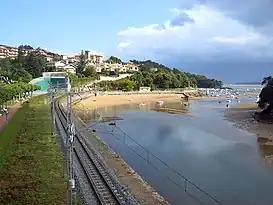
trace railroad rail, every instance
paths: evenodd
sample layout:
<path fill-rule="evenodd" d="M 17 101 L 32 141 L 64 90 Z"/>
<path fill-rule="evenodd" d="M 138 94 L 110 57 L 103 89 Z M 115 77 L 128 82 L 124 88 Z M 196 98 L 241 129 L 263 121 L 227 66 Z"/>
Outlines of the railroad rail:
<path fill-rule="evenodd" d="M 74 147 L 75 159 L 81 167 L 88 182 L 91 186 L 96 195 L 97 201 L 102 205 L 129 205 L 138 204 L 136 200 L 133 200 L 131 196 L 129 196 L 125 189 L 119 184 L 116 181 L 98 157 L 96 151 L 89 146 L 82 134 L 76 131 L 75 136 L 75 145 Z M 60 99 L 58 99 L 54 102 L 55 104 L 56 112 L 59 119 L 64 130 L 67 132 L 66 125 L 66 114 L 63 107 L 60 102 Z"/>

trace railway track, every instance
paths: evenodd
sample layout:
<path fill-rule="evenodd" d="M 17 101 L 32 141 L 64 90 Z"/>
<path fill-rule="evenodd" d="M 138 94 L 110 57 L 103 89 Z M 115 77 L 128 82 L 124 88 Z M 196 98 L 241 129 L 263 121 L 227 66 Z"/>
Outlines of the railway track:
<path fill-rule="evenodd" d="M 86 139 L 76 132 L 74 142 L 74 154 L 75 158 L 83 171 L 86 179 L 93 189 L 93 193 L 95 193 L 97 200 L 98 204 L 105 205 L 123 205 L 138 204 L 136 201 L 131 199 L 131 198 L 121 185 L 116 182 L 116 181 L 103 164 L 102 164 L 95 151 L 88 146 Z M 59 100 L 57 100 L 53 103 L 55 103 L 56 112 L 59 119 L 64 130 L 66 130 L 66 114 Z"/>

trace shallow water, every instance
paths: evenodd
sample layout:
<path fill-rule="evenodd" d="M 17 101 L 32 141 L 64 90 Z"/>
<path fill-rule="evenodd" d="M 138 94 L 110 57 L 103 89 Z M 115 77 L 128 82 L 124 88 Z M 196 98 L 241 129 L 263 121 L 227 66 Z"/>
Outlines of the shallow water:
<path fill-rule="evenodd" d="M 150 104 L 142 107 L 131 105 L 117 106 L 109 108 L 103 108 L 97 111 L 99 114 L 106 116 L 122 116 L 123 120 L 116 120 L 117 127 L 112 126 L 107 123 L 102 123 L 94 126 L 98 134 L 107 144 L 121 155 L 123 159 L 164 197 L 172 204 L 218 204 L 188 181 L 186 185 L 187 192 L 184 191 L 186 181 L 164 165 L 155 157 L 144 150 L 144 148 L 155 155 L 189 180 L 224 204 L 240 205 L 244 204 L 251 205 L 266 205 L 272 204 L 273 198 L 273 166 L 265 163 L 263 157 L 268 153 L 272 153 L 272 147 L 268 147 L 260 146 L 257 141 L 256 136 L 234 128 L 228 121 L 224 120 L 222 111 L 226 109 L 224 103 L 219 104 L 217 99 L 212 99 L 208 100 L 191 101 L 188 108 L 183 107 L 180 102 L 166 104 L 167 107 L 186 110 L 184 114 L 171 114 L 164 112 L 158 112 L 150 110 L 155 106 Z M 253 100 L 254 99 L 246 98 L 241 102 Z"/>

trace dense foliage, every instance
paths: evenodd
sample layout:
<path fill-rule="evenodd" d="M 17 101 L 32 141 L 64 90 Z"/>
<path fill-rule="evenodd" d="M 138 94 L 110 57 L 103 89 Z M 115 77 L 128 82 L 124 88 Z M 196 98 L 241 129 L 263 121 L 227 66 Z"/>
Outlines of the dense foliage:
<path fill-rule="evenodd" d="M 273 77 L 271 76 L 266 76 L 268 77 L 264 77 L 261 83 L 261 85 L 266 85 L 267 84 L 271 86 L 273 85 Z"/>
<path fill-rule="evenodd" d="M 89 77 L 91 76 L 86 77 L 85 75 L 81 74 L 76 74 L 68 73 L 68 74 L 70 81 L 72 87 L 78 87 L 83 86 L 90 83 L 91 82 L 95 80 L 97 79 L 94 77 Z"/>
<path fill-rule="evenodd" d="M 123 79 L 122 79 L 114 81 L 102 81 L 96 84 L 96 87 L 105 91 L 110 90 L 114 90 L 129 91 L 136 90 L 136 85 L 133 81 L 128 79 L 129 78 L 125 78 Z"/>
<path fill-rule="evenodd" d="M 105 61 L 108 63 L 114 64 L 115 63 L 121 64 L 124 62 L 120 61 L 122 60 L 114 56 L 109 56 L 111 57 L 107 60 Z"/>
<path fill-rule="evenodd" d="M 130 60 L 134 63 L 139 66 L 140 72 L 132 76 L 131 80 L 135 81 L 136 79 L 141 80 L 140 86 L 150 86 L 156 88 L 166 89 L 171 88 L 183 88 L 188 87 L 211 88 L 222 88 L 222 82 L 214 79 L 210 79 L 205 76 L 201 75 L 197 75 L 190 73 L 186 72 L 182 72 L 175 68 L 171 69 L 164 65 L 154 62 L 150 60 L 144 61 Z M 135 76 L 138 75 L 138 77 Z"/>
<path fill-rule="evenodd" d="M 181 72 L 180 70 L 176 69 L 171 69 L 165 66 L 166 65 L 159 64 L 150 60 L 144 61 L 131 60 L 134 64 L 138 65 L 139 71 L 134 73 L 133 75 L 126 79 L 122 80 L 105 82 L 101 82 L 97 84 L 97 85 L 105 90 L 127 90 L 125 91 L 134 90 L 139 90 L 140 87 L 151 87 L 152 90 L 163 89 L 188 88 L 186 87 L 212 88 L 222 88 L 222 82 L 214 79 L 210 79 L 205 76 L 201 75 L 197 75 L 185 72 Z M 112 57 L 112 60 L 116 58 L 117 57 Z M 120 61 L 120 59 L 116 59 L 116 61 Z"/>
<path fill-rule="evenodd" d="M 28 49 L 30 50 L 34 48 L 28 46 L 19 46 L 18 57 L 15 59 L 10 59 L 8 58 L 4 59 L 0 59 L 0 104 L 1 106 L 5 103 L 14 99 L 18 96 L 23 96 L 27 94 L 32 94 L 32 92 L 38 90 L 39 86 L 29 84 L 27 83 L 33 79 L 31 78 L 40 77 L 43 72 L 47 71 L 46 63 L 46 59 L 38 54 L 34 52 L 30 52 L 27 56 L 23 54 L 22 49 Z"/>
<path fill-rule="evenodd" d="M 34 51 L 29 53 L 30 54 L 24 55 L 24 54 L 21 49 L 25 47 L 30 49 L 33 47 L 25 46 L 19 46 L 18 55 L 19 56 L 15 59 L 10 59 L 8 58 L 4 59 L 0 59 L 0 76 L 3 76 L 16 81 L 29 82 L 32 78 L 36 78 L 42 76 L 42 73 L 52 71 L 52 68 L 48 67 L 46 64 L 46 58 L 42 56 L 38 53 Z"/>
<path fill-rule="evenodd" d="M 32 92 L 38 90 L 39 88 L 38 86 L 29 84 L 22 82 L 17 82 L 19 83 L 5 84 L 0 84 L 0 104 L 1 106 L 5 103 L 9 101 L 11 101 L 15 99 L 15 97 L 20 96 L 24 97 L 27 94 L 32 94 Z"/>

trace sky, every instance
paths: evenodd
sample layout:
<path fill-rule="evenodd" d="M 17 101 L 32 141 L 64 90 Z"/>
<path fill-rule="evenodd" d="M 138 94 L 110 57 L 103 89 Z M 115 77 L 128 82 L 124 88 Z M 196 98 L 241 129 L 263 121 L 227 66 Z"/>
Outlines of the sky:
<path fill-rule="evenodd" d="M 228 83 L 243 81 L 260 81 L 263 76 L 272 75 L 273 71 L 273 0 L 167 0 L 148 1 L 140 0 L 136 1 L 120 0 L 102 0 L 98 1 L 90 0 L 39 0 L 10 0 L 1 2 L 0 13 L 1 23 L 0 44 L 17 46 L 23 44 L 28 44 L 34 47 L 41 47 L 56 52 L 67 54 L 78 53 L 82 49 L 94 50 L 107 56 L 113 55 L 119 57 L 123 60 L 136 59 L 141 60 L 150 59 L 184 71 L 204 74 L 224 81 Z"/>

